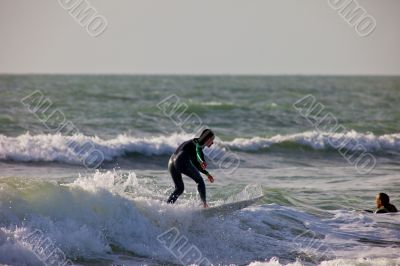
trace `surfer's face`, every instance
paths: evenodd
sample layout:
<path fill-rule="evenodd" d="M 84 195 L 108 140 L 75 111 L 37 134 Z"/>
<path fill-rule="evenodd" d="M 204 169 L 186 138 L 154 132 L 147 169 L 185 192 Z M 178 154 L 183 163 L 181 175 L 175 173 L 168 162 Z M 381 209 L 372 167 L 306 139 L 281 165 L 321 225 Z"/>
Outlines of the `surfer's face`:
<path fill-rule="evenodd" d="M 214 137 L 212 137 L 208 139 L 205 143 L 205 144 L 207 147 L 211 147 L 213 143 L 214 139 Z"/>

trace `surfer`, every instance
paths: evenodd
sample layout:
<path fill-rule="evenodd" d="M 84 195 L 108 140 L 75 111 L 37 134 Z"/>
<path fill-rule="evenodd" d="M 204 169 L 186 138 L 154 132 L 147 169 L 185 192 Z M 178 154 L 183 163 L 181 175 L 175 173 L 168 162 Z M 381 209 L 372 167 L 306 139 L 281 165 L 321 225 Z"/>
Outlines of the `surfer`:
<path fill-rule="evenodd" d="M 367 210 L 365 211 L 369 212 L 378 213 L 382 213 L 397 212 L 397 208 L 392 204 L 390 203 L 390 199 L 388 195 L 385 193 L 378 193 L 376 197 L 376 205 L 377 209 L 375 211 Z"/>
<path fill-rule="evenodd" d="M 168 203 L 174 203 L 183 192 L 184 190 L 184 184 L 182 178 L 182 174 L 183 174 L 193 179 L 197 184 L 197 188 L 204 207 L 207 208 L 208 206 L 206 199 L 206 190 L 204 181 L 199 172 L 199 171 L 207 176 L 210 182 L 213 183 L 215 179 L 205 170 L 207 166 L 204 158 L 203 149 L 205 147 L 211 147 L 215 137 L 214 133 L 209 129 L 205 129 L 201 134 L 199 138 L 195 138 L 182 143 L 172 155 L 170 158 L 168 165 L 168 169 L 175 185 L 175 189 L 167 200 Z"/>

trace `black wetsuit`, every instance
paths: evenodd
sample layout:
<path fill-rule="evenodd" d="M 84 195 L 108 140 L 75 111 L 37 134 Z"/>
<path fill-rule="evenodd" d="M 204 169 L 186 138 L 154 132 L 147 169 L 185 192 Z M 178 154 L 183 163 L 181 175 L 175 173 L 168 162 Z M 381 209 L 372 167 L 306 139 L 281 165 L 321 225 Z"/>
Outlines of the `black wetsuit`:
<path fill-rule="evenodd" d="M 374 213 L 383 213 L 396 212 L 398 211 L 396 207 L 393 205 L 389 203 L 389 204 L 376 210 Z"/>
<path fill-rule="evenodd" d="M 364 211 L 372 213 L 380 214 L 381 213 L 385 213 L 398 212 L 397 208 L 393 205 L 389 203 L 388 205 L 384 206 L 381 207 L 381 208 L 374 210 L 376 211 L 370 210 L 364 210 Z"/>
<path fill-rule="evenodd" d="M 175 185 L 175 189 L 168 199 L 167 203 L 174 203 L 183 192 L 184 190 L 184 184 L 182 178 L 182 174 L 188 176 L 194 180 L 197 184 L 197 188 L 201 199 L 205 204 L 206 200 L 206 190 L 204 181 L 199 172 L 199 171 L 203 173 L 208 176 L 209 174 L 207 171 L 202 169 L 201 165 L 204 161 L 204 155 L 201 147 L 198 138 L 194 138 L 181 144 L 174 153 L 171 157 L 169 161 L 168 168 L 173 180 Z"/>

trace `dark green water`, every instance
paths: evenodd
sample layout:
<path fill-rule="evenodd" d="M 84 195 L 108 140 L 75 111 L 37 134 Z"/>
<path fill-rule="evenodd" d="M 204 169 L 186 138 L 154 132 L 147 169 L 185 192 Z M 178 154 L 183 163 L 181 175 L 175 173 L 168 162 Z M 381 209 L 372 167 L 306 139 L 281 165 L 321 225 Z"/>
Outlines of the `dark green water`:
<path fill-rule="evenodd" d="M 374 197 L 379 192 L 389 193 L 395 205 L 400 206 L 400 127 L 400 77 L 320 77 L 288 76 L 272 77 L 254 76 L 4 76 L 0 77 L 0 264 L 40 264 L 36 250 L 41 244 L 23 241 L 31 231 L 40 230 L 56 244 L 75 263 L 86 265 L 108 265 L 115 263 L 129 265 L 182 263 L 182 259 L 156 239 L 164 232 L 174 228 L 201 252 L 202 257 L 214 263 L 246 265 L 255 261 L 270 261 L 275 256 L 284 264 L 300 260 L 302 265 L 361 265 L 360 258 L 367 258 L 371 266 L 382 260 L 382 265 L 399 265 L 398 254 L 400 227 L 398 215 L 371 215 L 357 210 L 374 208 Z M 206 150 L 211 172 L 217 180 L 214 184 L 207 183 L 207 194 L 211 205 L 244 200 L 263 194 L 263 199 L 249 208 L 210 217 L 199 216 L 195 183 L 185 178 L 186 191 L 176 206 L 167 206 L 163 202 L 173 188 L 166 166 L 170 155 L 180 143 L 192 137 L 203 127 L 211 127 L 218 137 L 212 150 Z M 96 165 L 99 172 L 84 163 L 94 149 L 102 156 Z M 328 113 L 344 131 L 336 131 L 323 119 Z M 71 142 L 90 148 L 81 153 L 71 149 Z M 222 164 L 224 156 L 240 159 L 229 166 Z M 314 99 L 310 103 L 302 99 Z"/>

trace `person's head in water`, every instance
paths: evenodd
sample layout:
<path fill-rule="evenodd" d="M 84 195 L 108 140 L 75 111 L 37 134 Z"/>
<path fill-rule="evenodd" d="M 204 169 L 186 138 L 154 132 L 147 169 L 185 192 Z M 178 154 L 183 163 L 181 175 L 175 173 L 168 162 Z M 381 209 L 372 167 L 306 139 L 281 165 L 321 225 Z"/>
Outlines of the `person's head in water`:
<path fill-rule="evenodd" d="M 201 146 L 204 146 L 211 147 L 213 143 L 215 136 L 213 132 L 209 129 L 204 129 L 199 138 L 199 142 Z"/>
<path fill-rule="evenodd" d="M 390 203 L 390 199 L 388 195 L 384 193 L 379 193 L 376 197 L 376 205 L 378 209 L 376 212 L 377 213 L 396 212 L 398 211 L 396 207 L 392 204 Z"/>
<path fill-rule="evenodd" d="M 379 193 L 378 195 L 377 193 L 376 200 L 376 204 L 377 208 L 386 207 L 389 205 L 390 201 L 390 200 L 389 196 L 385 193 Z"/>

